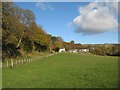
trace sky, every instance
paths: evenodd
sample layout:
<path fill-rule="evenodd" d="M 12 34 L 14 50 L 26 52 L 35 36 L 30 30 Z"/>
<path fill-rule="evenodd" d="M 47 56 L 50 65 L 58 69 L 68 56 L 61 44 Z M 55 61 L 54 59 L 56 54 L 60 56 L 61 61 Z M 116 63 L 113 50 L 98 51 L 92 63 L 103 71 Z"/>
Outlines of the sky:
<path fill-rule="evenodd" d="M 118 25 L 117 10 L 116 3 L 110 3 L 112 4 L 106 3 L 101 3 L 83 2 L 43 2 L 45 3 L 39 2 L 15 2 L 16 5 L 24 9 L 27 9 L 32 10 L 35 15 L 37 24 L 42 26 L 45 31 L 49 34 L 56 36 L 61 36 L 64 41 L 69 42 L 74 39 L 75 43 L 90 44 L 94 44 L 113 43 L 118 43 L 118 31 L 117 27 Z"/>

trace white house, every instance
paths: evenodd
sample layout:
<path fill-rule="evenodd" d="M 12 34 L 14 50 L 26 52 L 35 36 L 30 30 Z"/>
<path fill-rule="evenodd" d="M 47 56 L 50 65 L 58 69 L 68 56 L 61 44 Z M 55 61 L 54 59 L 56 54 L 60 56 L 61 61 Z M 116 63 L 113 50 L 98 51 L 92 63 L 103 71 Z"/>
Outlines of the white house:
<path fill-rule="evenodd" d="M 75 49 L 74 48 L 73 53 L 77 53 L 78 51 L 79 50 Z"/>
<path fill-rule="evenodd" d="M 61 49 L 59 49 L 59 52 L 66 52 L 65 48 Z"/>
<path fill-rule="evenodd" d="M 80 49 L 79 52 L 89 52 L 89 49 Z"/>

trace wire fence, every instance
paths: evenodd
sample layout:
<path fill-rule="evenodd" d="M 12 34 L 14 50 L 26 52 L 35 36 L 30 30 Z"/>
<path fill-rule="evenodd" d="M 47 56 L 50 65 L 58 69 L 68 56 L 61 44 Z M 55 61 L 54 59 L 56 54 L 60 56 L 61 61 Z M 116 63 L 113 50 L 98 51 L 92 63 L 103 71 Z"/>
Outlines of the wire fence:
<path fill-rule="evenodd" d="M 30 58 L 20 59 L 13 59 L 15 60 L 12 59 L 8 60 L 3 63 L 2 62 L 1 68 L 13 68 L 13 67 L 21 65 L 21 64 L 30 63 L 36 60 L 40 60 L 38 59 L 45 57 L 49 57 L 55 54 L 58 54 L 56 53 L 52 54 L 47 55 L 34 58 Z"/>

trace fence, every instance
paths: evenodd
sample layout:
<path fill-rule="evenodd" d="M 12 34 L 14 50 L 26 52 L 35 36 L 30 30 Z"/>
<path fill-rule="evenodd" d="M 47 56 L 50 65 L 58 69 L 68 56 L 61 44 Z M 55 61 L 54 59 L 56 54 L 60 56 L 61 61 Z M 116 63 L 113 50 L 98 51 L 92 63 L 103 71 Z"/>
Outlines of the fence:
<path fill-rule="evenodd" d="M 22 59 L 21 60 L 19 59 L 14 60 L 16 59 L 13 60 L 13 59 L 8 60 L 2 64 L 2 68 L 12 68 L 19 65 L 27 63 L 30 63 L 41 58 L 46 57 L 52 56 L 54 54 L 49 54 L 49 55 L 37 57 L 38 58 L 30 58 Z M 55 52 L 55 54 L 56 54 L 56 53 Z"/>

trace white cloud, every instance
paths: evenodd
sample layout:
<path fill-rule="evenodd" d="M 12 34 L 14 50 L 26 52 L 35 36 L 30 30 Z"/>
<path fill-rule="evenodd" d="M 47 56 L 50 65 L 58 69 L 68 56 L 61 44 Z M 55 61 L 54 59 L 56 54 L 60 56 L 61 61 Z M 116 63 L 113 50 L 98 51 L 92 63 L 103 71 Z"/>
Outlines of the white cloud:
<path fill-rule="evenodd" d="M 79 7 L 79 11 L 80 15 L 74 18 L 73 23 L 76 27 L 76 28 L 75 32 L 79 33 L 88 34 L 97 34 L 110 31 L 117 29 L 118 25 L 117 17 L 118 9 L 117 4 L 119 3 L 115 2 L 92 2 L 94 3 L 90 3 L 89 5 L 83 7 Z"/>
<path fill-rule="evenodd" d="M 54 8 L 50 5 L 47 3 L 37 2 L 36 4 L 36 8 L 37 7 L 41 10 L 45 10 L 43 11 L 49 10 L 53 10 Z"/>

